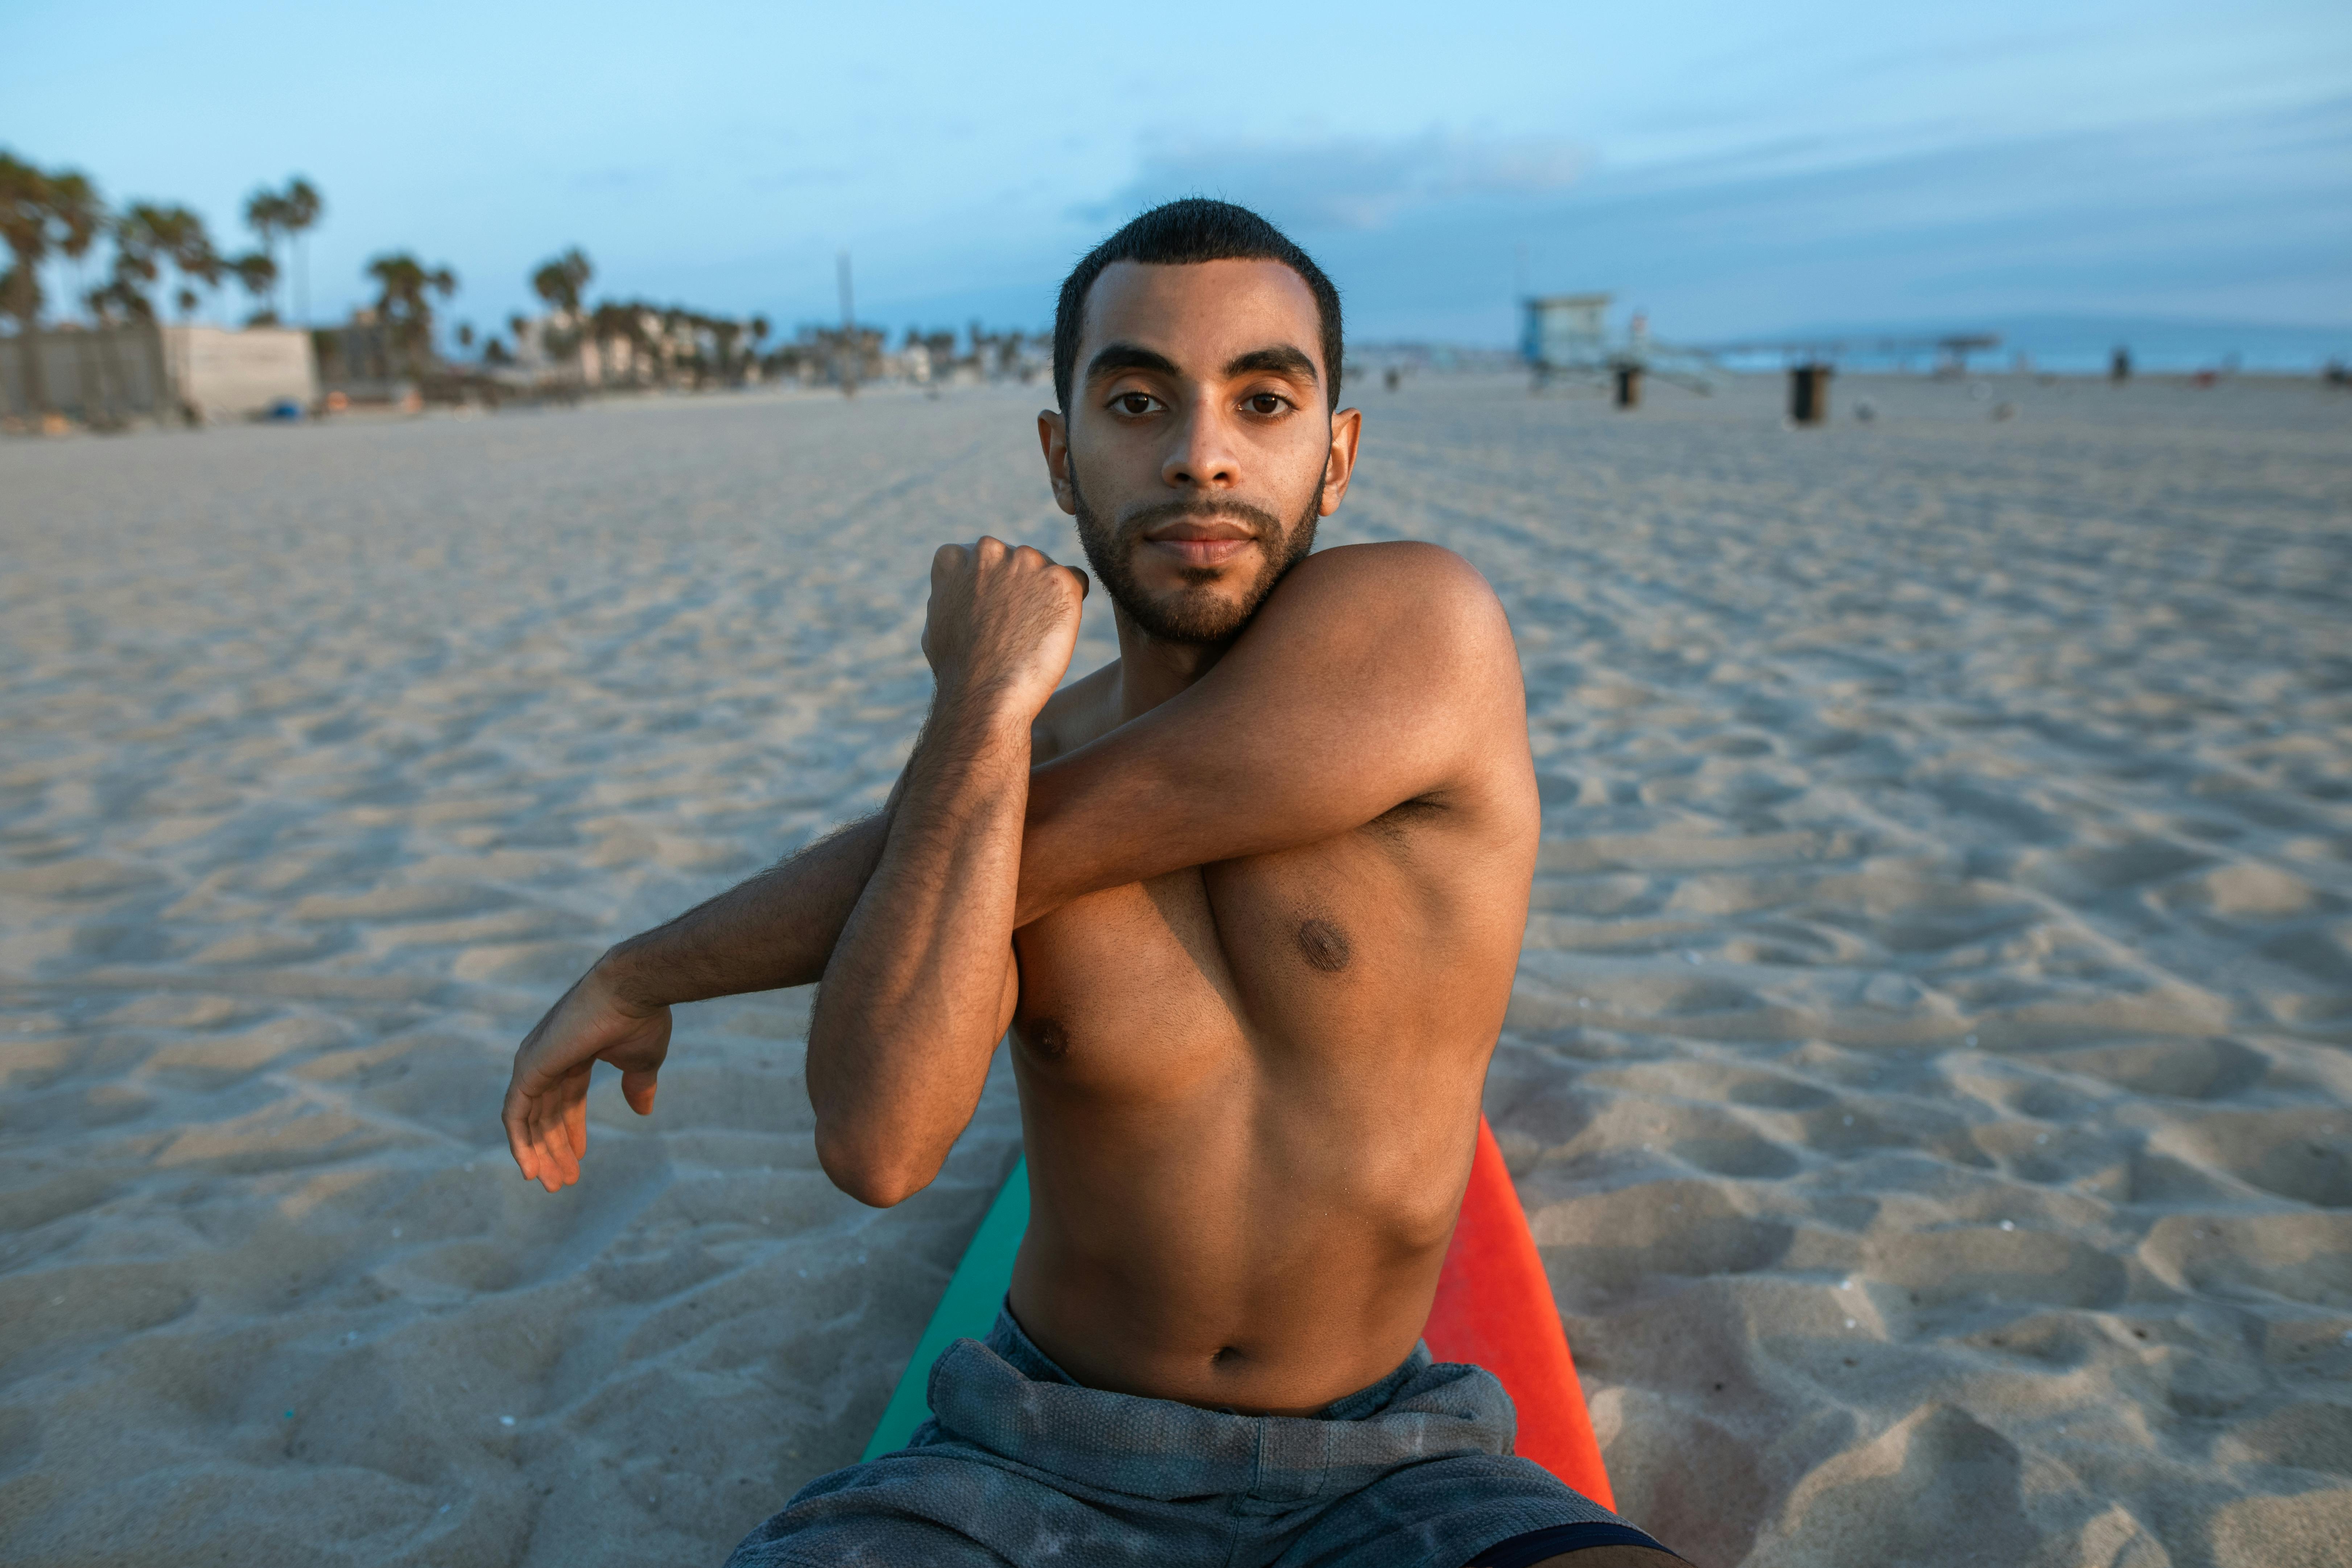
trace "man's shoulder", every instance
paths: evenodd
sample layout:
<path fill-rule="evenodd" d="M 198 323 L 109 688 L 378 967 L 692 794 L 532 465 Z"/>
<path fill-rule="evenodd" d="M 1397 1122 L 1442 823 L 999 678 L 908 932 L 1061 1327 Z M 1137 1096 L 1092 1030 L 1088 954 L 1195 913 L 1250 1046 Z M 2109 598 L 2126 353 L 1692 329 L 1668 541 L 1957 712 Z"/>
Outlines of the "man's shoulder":
<path fill-rule="evenodd" d="M 1312 552 L 1293 568 L 1292 577 L 1311 574 L 1367 592 L 1387 584 L 1423 584 L 1444 591 L 1482 594 L 1491 600 L 1492 591 L 1475 567 L 1457 552 L 1437 543 L 1413 540 L 1397 540 L 1332 546 Z"/>
<path fill-rule="evenodd" d="M 1373 640 L 1412 659 L 1433 655 L 1507 656 L 1516 669 L 1516 652 L 1505 613 L 1491 586 L 1467 560 L 1443 546 L 1414 540 L 1342 545 L 1315 552 L 1295 565 L 1260 615 L 1266 626 L 1312 637 Z"/>

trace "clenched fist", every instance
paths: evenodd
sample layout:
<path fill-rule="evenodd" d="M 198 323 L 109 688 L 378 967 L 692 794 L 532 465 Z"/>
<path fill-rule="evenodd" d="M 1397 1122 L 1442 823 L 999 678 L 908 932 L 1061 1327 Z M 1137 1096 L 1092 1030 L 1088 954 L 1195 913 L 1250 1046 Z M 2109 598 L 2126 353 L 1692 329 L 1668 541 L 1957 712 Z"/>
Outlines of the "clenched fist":
<path fill-rule="evenodd" d="M 1054 693 L 1073 655 L 1088 581 L 1085 573 L 1055 563 L 1041 552 L 983 536 L 972 545 L 942 545 L 932 561 L 932 588 L 921 647 L 936 675 L 942 700 L 1001 703 L 1024 720 L 1034 718 Z"/>

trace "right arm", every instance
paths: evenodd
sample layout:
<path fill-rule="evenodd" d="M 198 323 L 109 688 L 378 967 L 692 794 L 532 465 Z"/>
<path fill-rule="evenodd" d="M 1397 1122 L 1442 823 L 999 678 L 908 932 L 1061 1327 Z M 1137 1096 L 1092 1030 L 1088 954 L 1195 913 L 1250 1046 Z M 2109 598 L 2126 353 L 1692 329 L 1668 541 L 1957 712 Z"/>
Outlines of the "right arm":
<path fill-rule="evenodd" d="M 1034 720 L 1069 661 L 1087 578 L 1034 552 L 990 540 L 940 551 L 923 647 L 940 679 L 930 716 L 885 810 L 814 844 L 784 863 L 608 952 L 542 1018 L 518 1049 L 502 1116 L 518 1168 L 552 1192 L 577 1181 L 585 1145 L 585 1099 L 596 1061 L 621 1068 L 623 1097 L 636 1113 L 649 1115 L 669 1037 L 672 1004 L 824 981 L 810 1027 L 807 1083 L 818 1121 L 819 1158 L 838 1185 L 874 1203 L 893 1203 L 930 1178 L 906 1180 L 905 1148 L 949 1144 L 969 1118 L 1018 992 L 1010 943 Z"/>
<path fill-rule="evenodd" d="M 671 1005 L 711 997 L 812 984 L 817 981 L 887 841 L 892 808 L 828 834 L 775 867 L 658 927 L 614 946 L 561 997 L 519 1046 L 501 1113 L 511 1152 L 522 1174 L 553 1191 L 577 1181 L 585 1145 L 585 1101 L 593 1068 L 599 1059 L 622 1069 L 624 1100 L 639 1114 L 650 1114 L 669 1037 Z"/>

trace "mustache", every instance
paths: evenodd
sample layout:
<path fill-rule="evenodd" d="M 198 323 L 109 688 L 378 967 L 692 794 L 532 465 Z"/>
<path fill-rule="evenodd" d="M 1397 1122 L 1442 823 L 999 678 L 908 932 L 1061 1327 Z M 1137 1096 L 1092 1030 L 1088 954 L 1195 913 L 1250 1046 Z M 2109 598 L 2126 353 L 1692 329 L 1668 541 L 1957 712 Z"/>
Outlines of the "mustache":
<path fill-rule="evenodd" d="M 1227 519 L 1245 523 L 1261 538 L 1278 540 L 1284 533 L 1284 524 L 1275 514 L 1243 501 L 1192 499 L 1154 503 L 1122 516 L 1118 526 L 1121 535 L 1134 539 L 1153 527 L 1181 519 Z"/>

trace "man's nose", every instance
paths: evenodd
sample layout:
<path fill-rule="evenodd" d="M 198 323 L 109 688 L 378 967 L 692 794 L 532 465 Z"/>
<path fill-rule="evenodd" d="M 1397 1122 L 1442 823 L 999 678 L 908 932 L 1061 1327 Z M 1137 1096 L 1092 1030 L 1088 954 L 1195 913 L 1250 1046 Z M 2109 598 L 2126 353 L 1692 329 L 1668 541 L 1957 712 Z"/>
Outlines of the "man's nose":
<path fill-rule="evenodd" d="M 1162 482 L 1179 489 L 1230 489 L 1239 482 L 1238 449 L 1228 421 L 1222 418 L 1213 398 L 1197 401 L 1176 433 L 1176 437 L 1162 463 Z"/>

